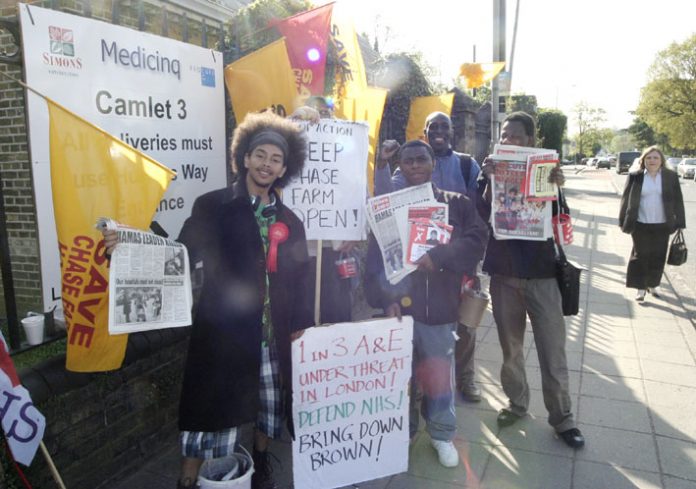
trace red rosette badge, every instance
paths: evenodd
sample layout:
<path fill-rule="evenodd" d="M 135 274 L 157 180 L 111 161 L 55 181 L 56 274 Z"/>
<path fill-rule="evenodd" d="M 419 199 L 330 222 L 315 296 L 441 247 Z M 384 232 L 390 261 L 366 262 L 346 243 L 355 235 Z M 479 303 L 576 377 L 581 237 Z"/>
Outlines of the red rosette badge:
<path fill-rule="evenodd" d="M 289 229 L 285 223 L 281 222 L 275 222 L 269 226 L 269 248 L 267 260 L 267 272 L 272 273 L 277 272 L 278 249 L 278 245 L 286 241 L 289 236 Z"/>

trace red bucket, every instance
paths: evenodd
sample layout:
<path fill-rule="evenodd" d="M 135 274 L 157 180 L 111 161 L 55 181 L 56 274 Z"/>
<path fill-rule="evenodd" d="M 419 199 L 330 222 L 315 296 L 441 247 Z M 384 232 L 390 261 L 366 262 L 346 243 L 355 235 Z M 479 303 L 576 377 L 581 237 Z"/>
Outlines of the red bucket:
<path fill-rule="evenodd" d="M 552 221 L 553 225 L 554 238 L 557 243 L 564 245 L 570 245 L 573 241 L 573 229 L 570 215 L 562 213 L 554 216 Z M 558 237 L 562 235 L 562 240 Z"/>

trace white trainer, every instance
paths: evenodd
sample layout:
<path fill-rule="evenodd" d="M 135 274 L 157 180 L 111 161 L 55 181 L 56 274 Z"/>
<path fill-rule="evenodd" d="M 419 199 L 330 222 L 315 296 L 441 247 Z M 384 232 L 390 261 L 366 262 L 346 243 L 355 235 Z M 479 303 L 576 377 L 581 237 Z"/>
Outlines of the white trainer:
<path fill-rule="evenodd" d="M 437 452 L 439 462 L 442 466 L 450 468 L 458 466 L 459 460 L 459 455 L 453 443 L 454 442 L 430 439 L 433 447 Z"/>
<path fill-rule="evenodd" d="M 659 286 L 658 287 L 654 287 L 650 289 L 651 295 L 657 298 L 661 298 L 662 291 L 661 290 Z"/>
<path fill-rule="evenodd" d="M 646 290 L 644 289 L 638 289 L 636 295 L 635 300 L 639 302 L 640 302 L 644 301 L 646 293 Z"/>

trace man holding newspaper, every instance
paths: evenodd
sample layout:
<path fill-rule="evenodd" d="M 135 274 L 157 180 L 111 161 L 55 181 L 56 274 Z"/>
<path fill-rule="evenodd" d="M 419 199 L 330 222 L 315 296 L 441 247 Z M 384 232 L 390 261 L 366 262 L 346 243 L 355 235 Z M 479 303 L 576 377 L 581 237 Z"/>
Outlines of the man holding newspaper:
<path fill-rule="evenodd" d="M 197 476 L 204 459 L 224 457 L 233 453 L 239 438 L 239 426 L 255 422 L 253 489 L 277 488 L 270 474 L 269 439 L 280 437 L 284 410 L 291 407 L 289 388 L 283 393 L 282 386 L 290 386 L 290 344 L 293 333 L 312 324 L 311 300 L 308 296 L 308 258 L 304 229 L 300 220 L 281 202 L 277 191 L 302 170 L 306 153 L 306 143 L 301 129 L 292 122 L 270 113 L 248 115 L 235 131 L 231 149 L 236 176 L 232 186 L 207 193 L 197 198 L 178 238 L 188 249 L 191 267 L 202 268 L 204 279 L 199 302 L 196 307 L 182 389 L 179 417 L 183 458 L 178 488 L 195 488 Z M 118 242 L 114 234 L 104 233 L 108 251 L 112 251 Z"/>
<path fill-rule="evenodd" d="M 397 157 L 400 169 L 407 185 L 405 189 L 373 198 L 368 203 L 368 218 L 373 232 L 368 247 L 365 283 L 365 294 L 371 306 L 382 308 L 388 317 L 399 317 L 403 314 L 413 315 L 414 322 L 413 382 L 419 382 L 423 392 L 423 412 L 433 448 L 437 451 L 440 463 L 446 467 L 455 467 L 459 461 L 458 453 L 452 442 L 456 429 L 453 368 L 460 286 L 463 272 L 474 269 L 483 255 L 487 234 L 485 225 L 477 214 L 474 203 L 462 194 L 442 191 L 430 182 L 436 157 L 431 146 L 422 141 L 414 140 L 406 143 L 400 148 Z M 411 396 L 410 437 L 417 432 L 419 418 L 415 396 Z M 428 244 L 428 232 L 433 229 L 441 236 L 438 245 Z"/>
<path fill-rule="evenodd" d="M 483 268 L 491 275 L 490 290 L 493 312 L 503 353 L 501 376 L 502 387 L 509 399 L 509 406 L 498 413 L 497 422 L 500 427 L 510 426 L 527 413 L 530 397 L 524 363 L 524 337 L 527 315 L 531 322 L 541 371 L 544 402 L 549 413 L 548 420 L 563 441 L 573 449 L 584 446 L 584 437 L 577 428 L 571 410 L 565 343 L 566 331 L 556 273 L 555 249 L 551 228 L 552 200 L 557 194 L 556 185 L 561 186 L 565 180 L 560 167 L 549 158 L 548 151 L 535 149 L 535 123 L 531 116 L 520 111 L 507 115 L 503 124 L 500 141 L 493 154 L 485 160 L 482 169 L 483 178 L 480 184 L 485 190 L 478 204 L 480 215 L 491 224 L 492 233 L 489 241 Z M 520 203 L 518 195 L 520 187 L 525 187 L 525 201 Z M 510 202 L 513 188 L 516 202 Z"/>

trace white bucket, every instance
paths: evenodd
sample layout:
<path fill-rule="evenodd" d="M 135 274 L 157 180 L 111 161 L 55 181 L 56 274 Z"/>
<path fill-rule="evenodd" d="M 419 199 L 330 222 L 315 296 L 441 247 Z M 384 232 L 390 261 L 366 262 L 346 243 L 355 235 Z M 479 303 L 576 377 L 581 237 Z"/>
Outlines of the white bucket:
<path fill-rule="evenodd" d="M 240 446 L 242 453 L 239 452 L 227 457 L 205 460 L 202 465 L 199 472 L 198 481 L 200 489 L 251 489 L 251 478 L 254 471 L 252 459 L 247 450 Z M 219 480 L 223 478 L 227 478 L 230 480 Z"/>
<path fill-rule="evenodd" d="M 28 344 L 31 345 L 38 345 L 42 343 L 44 338 L 44 319 L 43 315 L 31 315 L 21 320 L 24 329 Z"/>

